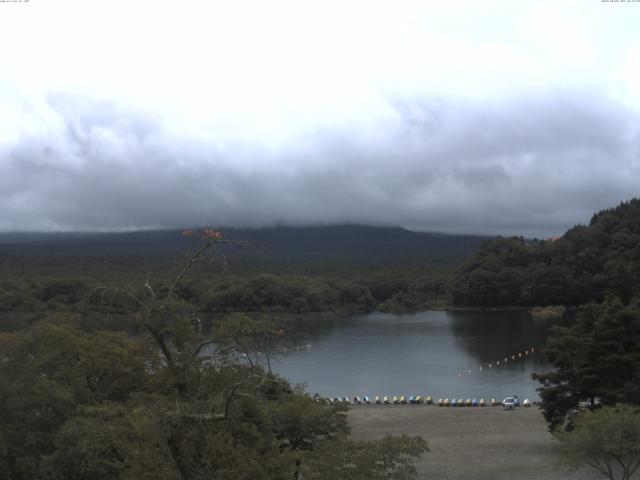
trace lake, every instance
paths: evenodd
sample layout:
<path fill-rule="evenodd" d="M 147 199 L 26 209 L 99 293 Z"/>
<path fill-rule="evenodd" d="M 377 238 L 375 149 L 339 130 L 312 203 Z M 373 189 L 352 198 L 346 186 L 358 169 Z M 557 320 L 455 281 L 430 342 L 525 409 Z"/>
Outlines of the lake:
<path fill-rule="evenodd" d="M 539 384 L 530 377 L 533 372 L 540 372 L 550 368 L 544 362 L 540 351 L 547 337 L 549 321 L 532 319 L 528 312 L 516 311 L 464 311 L 458 312 L 426 311 L 404 315 L 375 313 L 330 320 L 313 320 L 297 322 L 289 326 L 287 335 L 295 337 L 296 346 L 277 358 L 272 366 L 275 371 L 294 383 L 307 383 L 307 391 L 325 396 L 382 395 L 430 395 L 436 398 L 501 398 L 517 394 L 519 398 L 539 399 L 536 389 Z"/>

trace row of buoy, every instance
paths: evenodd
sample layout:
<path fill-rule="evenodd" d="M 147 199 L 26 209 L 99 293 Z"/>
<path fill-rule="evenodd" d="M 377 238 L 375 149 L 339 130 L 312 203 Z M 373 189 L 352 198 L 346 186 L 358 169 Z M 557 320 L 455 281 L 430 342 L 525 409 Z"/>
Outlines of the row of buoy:
<path fill-rule="evenodd" d="M 525 358 L 535 353 L 535 347 L 529 347 L 521 352 L 515 353 L 510 356 L 511 361 L 515 361 L 520 359 Z M 498 367 L 502 364 L 504 365 L 508 364 L 509 360 L 509 356 L 505 356 L 503 360 L 497 360 L 493 362 L 486 364 L 486 367 L 490 369 L 494 367 Z M 479 371 L 482 371 L 485 365 L 479 365 Z"/>
<path fill-rule="evenodd" d="M 535 347 L 529 347 L 522 351 L 509 356 L 505 356 L 503 360 L 496 360 L 496 361 L 481 365 L 477 369 L 478 372 L 481 372 L 486 369 L 491 369 L 500 368 L 502 364 L 502 366 L 508 366 L 510 360 L 512 362 L 532 356 L 535 352 Z M 475 369 L 470 369 L 456 373 L 457 377 L 461 378 L 466 375 L 472 375 Z"/>
<path fill-rule="evenodd" d="M 349 404 L 371 404 L 371 403 L 388 405 L 393 404 L 422 404 L 433 405 L 435 400 L 430 396 L 425 397 L 419 396 L 408 396 L 403 395 L 399 396 L 376 396 L 373 401 L 367 396 L 354 396 L 352 400 L 350 397 L 329 397 L 326 399 L 327 403 L 332 404 L 344 403 Z M 477 400 L 476 398 L 458 399 L 441 398 L 435 403 L 442 407 L 474 407 L 499 406 L 504 403 L 492 397 L 491 402 L 486 402 L 484 398 Z M 529 399 L 525 399 L 522 404 L 525 407 L 529 407 L 533 404 Z M 514 405 L 519 407 L 519 401 Z"/>

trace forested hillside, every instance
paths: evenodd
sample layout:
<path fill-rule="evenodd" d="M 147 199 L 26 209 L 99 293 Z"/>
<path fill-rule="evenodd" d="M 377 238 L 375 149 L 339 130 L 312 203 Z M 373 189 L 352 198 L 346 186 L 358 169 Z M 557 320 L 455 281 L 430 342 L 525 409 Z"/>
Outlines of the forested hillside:
<path fill-rule="evenodd" d="M 635 198 L 614 208 L 601 211 L 593 216 L 588 226 L 579 225 L 569 230 L 560 239 L 526 241 L 522 238 L 500 238 L 483 242 L 480 249 L 463 263 L 454 276 L 452 289 L 452 301 L 454 305 L 498 306 L 511 305 L 523 306 L 561 304 L 566 305 L 578 305 L 593 301 L 601 302 L 608 294 L 618 296 L 625 304 L 640 288 L 640 199 Z"/>

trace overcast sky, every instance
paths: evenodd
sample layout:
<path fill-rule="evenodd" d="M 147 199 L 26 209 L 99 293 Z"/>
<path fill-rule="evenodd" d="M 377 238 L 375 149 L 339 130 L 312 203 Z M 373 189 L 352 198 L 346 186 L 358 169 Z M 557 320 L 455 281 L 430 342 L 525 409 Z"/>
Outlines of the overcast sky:
<path fill-rule="evenodd" d="M 208 225 L 245 226 L 354 223 L 404 226 L 420 230 L 547 237 L 589 220 L 592 212 L 640 195 L 640 3 L 610 3 L 599 0 L 559 1 L 317 1 L 94 1 L 32 0 L 25 2 L 0 2 L 0 230 L 100 230 Z"/>

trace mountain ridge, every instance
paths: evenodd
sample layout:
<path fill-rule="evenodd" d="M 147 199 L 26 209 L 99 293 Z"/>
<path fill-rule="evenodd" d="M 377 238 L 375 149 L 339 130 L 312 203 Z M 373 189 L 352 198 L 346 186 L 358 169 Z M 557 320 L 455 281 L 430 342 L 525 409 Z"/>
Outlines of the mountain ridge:
<path fill-rule="evenodd" d="M 299 227 L 283 226 L 242 229 L 220 228 L 226 238 L 239 241 L 251 247 L 241 255 L 253 257 L 260 256 L 282 258 L 363 258 L 371 256 L 379 258 L 405 258 L 410 257 L 451 260 L 464 258 L 478 247 L 482 241 L 492 237 L 473 235 L 456 235 L 433 232 L 417 232 L 398 227 L 382 227 L 362 225 L 346 224 L 342 225 Z M 0 252 L 7 253 L 105 254 L 166 254 L 181 253 L 190 249 L 195 241 L 181 236 L 182 229 L 165 229 L 114 233 L 82 232 L 31 233 L 19 232 L 0 234 Z"/>

